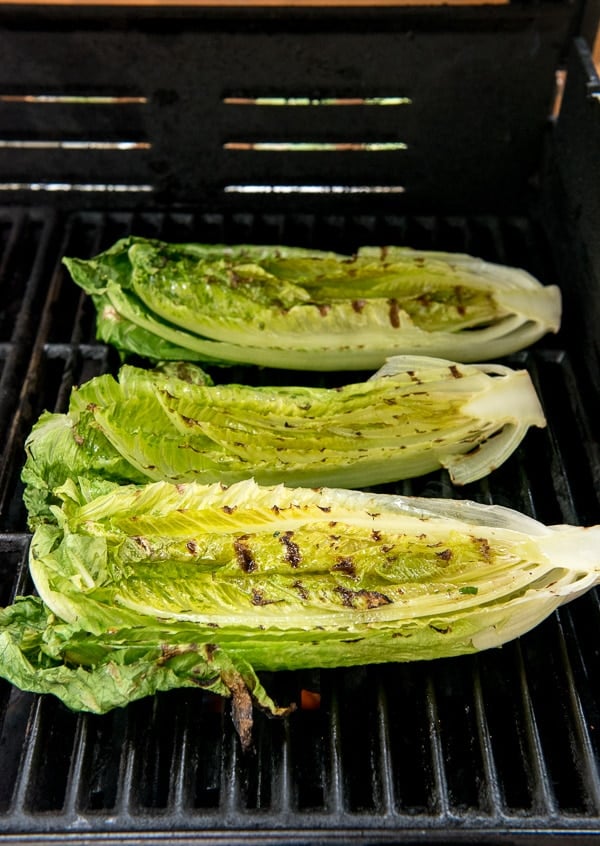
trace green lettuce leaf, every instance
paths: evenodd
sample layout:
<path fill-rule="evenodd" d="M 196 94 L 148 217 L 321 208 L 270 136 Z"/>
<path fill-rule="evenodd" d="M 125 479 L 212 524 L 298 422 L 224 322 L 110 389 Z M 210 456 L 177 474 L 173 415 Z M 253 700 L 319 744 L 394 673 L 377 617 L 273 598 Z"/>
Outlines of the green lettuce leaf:
<path fill-rule="evenodd" d="M 43 414 L 26 441 L 27 460 L 22 474 L 30 523 L 49 518 L 55 490 L 70 477 L 121 482 L 169 481 L 232 482 L 251 477 L 263 485 L 284 482 L 289 485 L 363 487 L 416 476 L 446 467 L 455 483 L 464 484 L 484 476 L 510 456 L 531 426 L 545 426 L 545 417 L 528 373 L 500 366 L 463 364 L 427 357 L 401 356 L 392 358 L 370 379 L 333 389 L 291 386 L 214 385 L 196 365 L 170 365 L 150 371 L 123 365 L 116 379 L 109 375 L 97 377 L 72 392 L 68 414 Z"/>
<path fill-rule="evenodd" d="M 93 297 L 98 315 L 98 336 L 124 353 L 136 353 L 155 360 L 187 359 L 195 361 L 238 362 L 294 369 L 325 370 L 376 369 L 390 356 L 404 353 L 440 356 L 459 361 L 490 360 L 520 349 L 559 327 L 561 306 L 558 287 L 542 285 L 523 270 L 494 265 L 466 255 L 415 251 L 403 248 L 363 248 L 353 257 L 286 247 L 172 244 L 130 236 L 92 259 L 63 258 L 74 281 Z"/>
<path fill-rule="evenodd" d="M 546 526 L 514 510 L 464 501 L 411 498 L 336 489 L 266 487 L 249 480 L 230 486 L 189 484 L 109 485 L 100 496 L 91 484 L 69 480 L 57 493 L 56 522 L 38 526 L 30 547 L 30 571 L 40 598 L 24 597 L 0 612 L 0 675 L 24 689 L 56 695 L 71 708 L 101 713 L 160 690 L 196 686 L 232 698 L 234 719 L 245 747 L 250 746 L 253 703 L 276 715 L 289 713 L 290 705 L 278 706 L 262 687 L 259 672 L 445 658 L 496 647 L 530 630 L 560 605 L 577 597 L 600 582 L 600 527 Z"/>
<path fill-rule="evenodd" d="M 599 528 L 546 527 L 511 510 L 459 501 L 409 498 L 334 489 L 266 487 L 249 480 L 231 486 L 155 483 L 143 486 L 118 486 L 99 497 L 84 485 L 67 482 L 59 492 L 64 504 L 56 509 L 57 524 L 36 529 L 31 546 L 30 570 L 42 599 L 63 621 L 84 623 L 91 632 L 101 634 L 108 626 L 133 627 L 150 618 L 174 625 L 195 623 L 199 640 L 226 645 L 258 669 L 334 666 L 367 661 L 441 657 L 504 642 L 505 630 L 527 630 L 561 602 L 596 583 L 600 574 Z M 272 649 L 273 639 L 289 640 L 297 643 L 315 639 L 314 649 L 281 653 Z M 395 633 L 385 655 L 370 654 L 370 636 L 382 632 Z M 350 631 L 363 636 L 344 650 L 339 642 Z"/>

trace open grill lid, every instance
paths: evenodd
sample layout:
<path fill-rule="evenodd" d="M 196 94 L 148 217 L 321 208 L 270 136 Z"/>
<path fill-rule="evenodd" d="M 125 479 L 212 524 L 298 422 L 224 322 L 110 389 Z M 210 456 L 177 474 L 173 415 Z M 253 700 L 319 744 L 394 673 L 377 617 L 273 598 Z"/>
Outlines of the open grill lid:
<path fill-rule="evenodd" d="M 592 30 L 599 13 L 584 15 L 585 4 L 549 0 L 472 6 L 414 6 L 350 8 L 205 8 L 161 6 L 0 6 L 0 114 L 0 189 L 7 202 L 51 202 L 53 206 L 88 207 L 109 201 L 110 206 L 148 208 L 181 202 L 208 209 L 352 209 L 360 213 L 366 208 L 449 211 L 516 209 L 530 195 L 555 94 L 555 73 L 564 60 L 572 34 Z"/>

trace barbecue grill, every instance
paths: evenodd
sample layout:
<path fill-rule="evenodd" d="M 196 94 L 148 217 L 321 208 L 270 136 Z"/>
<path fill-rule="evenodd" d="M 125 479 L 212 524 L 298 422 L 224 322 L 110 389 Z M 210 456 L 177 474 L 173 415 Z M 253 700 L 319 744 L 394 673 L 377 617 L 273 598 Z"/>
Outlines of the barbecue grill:
<path fill-rule="evenodd" d="M 599 13 L 598 3 L 524 2 L 468 7 L 277 8 L 0 6 L 0 444 L 0 605 L 33 590 L 27 571 L 28 534 L 19 478 L 25 437 L 42 409 L 64 411 L 71 386 L 119 367 L 116 353 L 95 341 L 93 308 L 59 264 L 63 255 L 91 256 L 128 233 L 181 241 L 288 244 L 343 251 L 384 243 L 466 252 L 521 267 L 562 288 L 565 314 L 562 331 L 507 361 L 530 370 L 546 411 L 548 429 L 532 431 L 509 461 L 485 480 L 457 491 L 440 472 L 384 489 L 408 494 L 463 497 L 515 507 L 547 523 L 600 524 L 597 412 L 600 394 L 600 85 L 588 51 Z M 279 702 L 298 701 L 302 689 L 321 692 L 321 706 L 275 721 L 257 713 L 252 753 L 242 753 L 227 703 L 196 690 L 164 693 L 100 717 L 70 713 L 57 699 L 24 693 L 0 681 L 0 843 L 466 843 L 582 843 L 600 834 L 600 595 L 594 590 L 558 612 L 532 632 L 496 651 L 429 663 L 273 674 L 266 681 Z M 342 377 L 235 368 L 231 380 L 333 382 Z M 558 70 L 566 79 L 560 111 L 553 110 Z"/>

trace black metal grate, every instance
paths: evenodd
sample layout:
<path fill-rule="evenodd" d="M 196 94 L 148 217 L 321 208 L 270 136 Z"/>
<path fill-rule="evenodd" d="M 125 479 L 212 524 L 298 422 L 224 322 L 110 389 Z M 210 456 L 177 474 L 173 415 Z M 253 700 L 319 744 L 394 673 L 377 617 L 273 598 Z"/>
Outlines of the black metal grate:
<path fill-rule="evenodd" d="M 300 711 L 284 722 L 257 715 L 254 753 L 242 755 L 225 702 L 200 692 L 180 691 L 158 695 L 102 717 L 72 714 L 56 700 L 23 693 L 0 681 L 0 842 L 134 841 L 143 835 L 144 842 L 310 843 L 357 842 L 547 842 L 550 834 L 561 834 L 574 843 L 600 833 L 600 603 L 597 590 L 561 609 L 533 632 L 499 650 L 439 662 L 269 675 L 265 682 L 278 701 L 297 699 L 302 688 L 321 690 L 322 704 L 318 711 Z M 128 232 L 174 240 L 283 243 L 347 250 L 366 243 L 394 243 L 471 252 L 490 259 L 524 266 L 547 282 L 555 282 L 543 233 L 529 217 L 350 216 L 93 212 L 67 215 L 35 209 L 0 209 L 0 360 L 2 364 L 0 398 L 0 603 L 31 590 L 26 561 L 28 540 L 19 479 L 25 435 L 43 408 L 64 411 L 71 386 L 119 365 L 116 355 L 94 341 L 94 309 L 59 266 L 62 254 L 91 255 Z M 549 428 L 530 432 L 519 451 L 488 479 L 456 492 L 441 472 L 385 489 L 418 495 L 459 496 L 514 506 L 548 523 L 599 523 L 600 515 L 594 399 L 580 382 L 576 344 L 568 329 L 510 360 L 531 371 L 547 412 Z M 287 373 L 235 369 L 235 377 L 286 380 Z M 316 378 L 293 373 L 294 380 Z"/>

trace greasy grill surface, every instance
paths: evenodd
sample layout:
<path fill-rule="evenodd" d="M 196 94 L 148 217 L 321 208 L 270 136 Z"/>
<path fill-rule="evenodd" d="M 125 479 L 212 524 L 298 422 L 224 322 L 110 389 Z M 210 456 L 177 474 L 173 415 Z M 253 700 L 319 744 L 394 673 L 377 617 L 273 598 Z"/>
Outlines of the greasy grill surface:
<path fill-rule="evenodd" d="M 55 699 L 35 697 L 0 681 L 0 842 L 7 839 L 126 841 L 143 832 L 145 842 L 164 839 L 265 843 L 436 841 L 443 842 L 547 842 L 548 834 L 559 831 L 572 842 L 600 830 L 600 646 L 600 604 L 597 590 L 564 608 L 519 641 L 477 656 L 438 662 L 271 675 L 266 684 L 280 702 L 298 699 L 302 688 L 321 691 L 321 707 L 278 722 L 257 714 L 254 752 L 242 755 L 230 718 L 228 704 L 200 692 L 183 691 L 160 695 L 102 717 L 72 714 Z M 529 218 L 272 215 L 77 213 L 67 218 L 42 210 L 0 209 L 0 511 L 0 605 L 31 589 L 26 562 L 28 540 L 19 479 L 25 436 L 43 408 L 64 411 L 71 386 L 119 365 L 115 353 L 94 342 L 94 311 L 60 266 L 61 254 L 89 256 L 128 232 L 174 240 L 285 243 L 348 251 L 364 243 L 392 243 L 469 252 L 493 260 L 524 266 L 547 282 L 556 282 L 543 234 Z M 457 492 L 441 473 L 385 489 L 418 495 L 467 497 L 516 507 L 548 523 L 600 523 L 591 401 L 579 379 L 577 337 L 569 337 L 572 314 L 564 331 L 508 362 L 530 369 L 547 412 L 548 429 L 532 431 L 512 459 L 488 479 Z M 235 369 L 228 378 L 333 383 L 334 377 Z"/>

